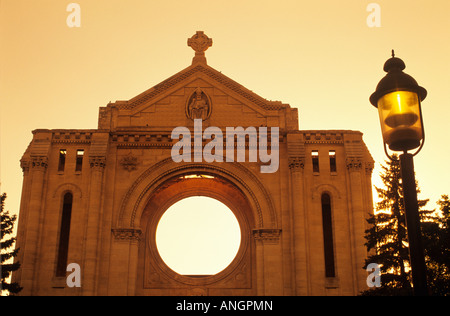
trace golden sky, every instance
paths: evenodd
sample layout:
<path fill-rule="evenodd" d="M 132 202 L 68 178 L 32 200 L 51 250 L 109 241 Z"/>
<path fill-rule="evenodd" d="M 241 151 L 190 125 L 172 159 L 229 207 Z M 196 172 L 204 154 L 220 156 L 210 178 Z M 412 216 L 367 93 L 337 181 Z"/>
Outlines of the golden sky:
<path fill-rule="evenodd" d="M 162 259 L 171 269 L 180 274 L 189 275 L 203 274 L 210 275 L 216 274 L 226 268 L 235 257 L 239 249 L 241 238 L 240 226 L 232 211 L 224 204 L 212 198 L 195 196 L 187 198 L 172 205 L 163 215 L 158 225 L 156 233 L 156 244 Z M 185 225 L 194 221 L 195 225 Z M 191 210 L 186 213 L 186 209 Z"/>
<path fill-rule="evenodd" d="M 373 183 L 379 184 L 380 163 L 385 161 L 377 110 L 369 103 L 368 98 L 384 74 L 382 67 L 393 49 L 406 64 L 405 72 L 413 76 L 429 93 L 423 104 L 423 111 L 426 139 L 424 149 L 415 157 L 416 175 L 422 192 L 418 198 L 430 198 L 429 208 L 435 208 L 435 201 L 443 194 L 450 194 L 450 142 L 449 138 L 450 108 L 449 82 L 450 70 L 450 0 L 340 0 L 303 1 L 299 0 L 80 0 L 0 0 L 0 101 L 1 191 L 7 193 L 6 207 L 12 212 L 18 212 L 21 191 L 22 175 L 19 161 L 32 138 L 31 131 L 38 128 L 92 129 L 97 127 L 98 108 L 116 100 L 128 100 L 190 65 L 194 53 L 187 45 L 187 39 L 201 29 L 214 41 L 206 53 L 208 64 L 266 99 L 279 100 L 299 109 L 299 129 L 339 129 L 358 130 L 364 133 L 364 139 L 376 162 Z M 69 28 L 66 22 L 69 13 L 65 10 L 72 1 L 81 7 L 81 27 Z M 369 27 L 366 20 L 370 13 L 366 9 L 371 2 L 380 6 L 381 27 Z"/>

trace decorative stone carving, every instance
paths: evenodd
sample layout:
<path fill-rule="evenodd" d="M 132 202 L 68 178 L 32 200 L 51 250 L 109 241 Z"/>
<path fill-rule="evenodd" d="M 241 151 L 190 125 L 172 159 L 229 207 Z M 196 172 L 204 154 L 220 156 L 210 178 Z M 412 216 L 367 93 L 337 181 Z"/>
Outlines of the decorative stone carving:
<path fill-rule="evenodd" d="M 262 241 L 268 243 L 278 243 L 281 235 L 281 229 L 267 229 L 261 228 L 263 229 L 254 229 L 253 232 L 253 237 L 257 240 Z"/>
<path fill-rule="evenodd" d="M 188 39 L 187 43 L 195 52 L 195 57 L 193 58 L 193 62 L 204 62 L 206 63 L 205 53 L 204 53 L 208 48 L 212 46 L 212 39 L 205 35 L 203 31 L 197 31 L 195 35 Z"/>
<path fill-rule="evenodd" d="M 140 241 L 142 233 L 143 232 L 139 229 L 129 228 L 119 228 L 115 229 L 112 229 L 112 232 L 116 240 L 131 240 Z"/>
<path fill-rule="evenodd" d="M 362 169 L 362 163 L 363 165 L 362 159 L 358 158 L 347 158 L 346 161 L 347 169 L 350 170 L 358 170 Z"/>
<path fill-rule="evenodd" d="M 20 161 L 20 165 L 22 169 L 22 170 L 24 173 L 29 171 L 30 167 L 30 161 L 26 159 L 23 159 L 23 157 Z"/>
<path fill-rule="evenodd" d="M 130 154 L 130 155 L 124 157 L 120 160 L 120 164 L 122 165 L 124 169 L 129 171 L 130 172 L 137 169 L 138 159 Z"/>
<path fill-rule="evenodd" d="M 188 99 L 186 105 L 186 115 L 191 119 L 200 119 L 205 120 L 210 117 L 211 111 L 211 100 L 207 94 L 199 88 L 197 88 Z"/>
<path fill-rule="evenodd" d="M 32 156 L 31 159 L 31 166 L 32 168 L 41 169 L 45 170 L 47 168 L 48 164 L 48 157 L 44 156 Z"/>
<path fill-rule="evenodd" d="M 374 162 L 372 161 L 370 162 L 366 162 L 365 165 L 365 170 L 367 175 L 370 176 L 371 176 L 374 168 Z"/>
<path fill-rule="evenodd" d="M 300 169 L 304 169 L 304 159 L 299 157 L 290 157 L 288 162 L 289 164 L 289 168 L 293 171 Z"/>
<path fill-rule="evenodd" d="M 89 157 L 89 161 L 91 168 L 104 168 L 106 163 L 106 157 L 100 156 Z"/>

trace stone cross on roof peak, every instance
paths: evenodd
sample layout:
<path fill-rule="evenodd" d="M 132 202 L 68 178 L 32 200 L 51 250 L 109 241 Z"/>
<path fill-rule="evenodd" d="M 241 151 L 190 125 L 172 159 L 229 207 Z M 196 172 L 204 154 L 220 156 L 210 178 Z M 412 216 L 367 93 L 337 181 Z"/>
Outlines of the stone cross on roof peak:
<path fill-rule="evenodd" d="M 200 62 L 206 63 L 205 51 L 210 47 L 212 46 L 212 39 L 205 35 L 203 31 L 197 31 L 192 37 L 188 39 L 187 44 L 195 51 L 195 55 L 193 59 L 193 63 Z"/>

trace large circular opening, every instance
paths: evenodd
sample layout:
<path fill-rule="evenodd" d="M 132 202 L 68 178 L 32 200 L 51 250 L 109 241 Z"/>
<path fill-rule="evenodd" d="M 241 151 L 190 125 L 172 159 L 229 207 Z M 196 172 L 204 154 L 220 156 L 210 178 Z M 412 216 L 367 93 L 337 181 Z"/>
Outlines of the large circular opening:
<path fill-rule="evenodd" d="M 195 196 L 181 200 L 169 207 L 162 216 L 157 226 L 156 235 L 156 245 L 161 258 L 167 266 L 180 275 L 195 276 L 204 276 L 217 274 L 226 268 L 236 256 L 241 242 L 241 230 L 237 219 L 232 211 L 224 204 L 212 198 Z"/>

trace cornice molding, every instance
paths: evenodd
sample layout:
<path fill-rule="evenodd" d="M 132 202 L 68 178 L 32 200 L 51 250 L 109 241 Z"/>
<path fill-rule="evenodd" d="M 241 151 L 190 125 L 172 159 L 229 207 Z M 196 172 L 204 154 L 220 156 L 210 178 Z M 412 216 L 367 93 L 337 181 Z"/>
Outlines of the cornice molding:
<path fill-rule="evenodd" d="M 198 73 L 204 74 L 218 83 L 228 88 L 242 97 L 243 97 L 255 104 L 266 110 L 279 110 L 289 106 L 278 101 L 270 101 L 245 88 L 240 84 L 231 79 L 220 72 L 205 64 L 194 64 L 156 85 L 152 88 L 126 102 L 109 105 L 118 107 L 121 110 L 131 110 L 173 87 L 179 83 Z"/>

